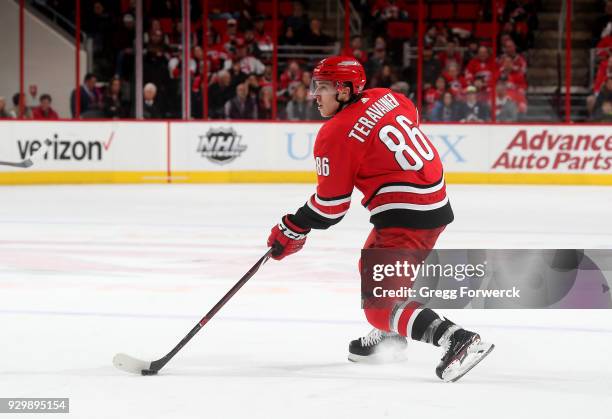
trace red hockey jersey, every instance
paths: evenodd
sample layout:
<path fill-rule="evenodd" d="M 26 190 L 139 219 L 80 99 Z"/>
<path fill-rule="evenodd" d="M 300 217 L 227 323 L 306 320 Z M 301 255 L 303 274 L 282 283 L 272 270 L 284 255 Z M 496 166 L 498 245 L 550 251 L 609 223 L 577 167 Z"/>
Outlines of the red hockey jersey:
<path fill-rule="evenodd" d="M 340 221 L 350 207 L 352 191 L 355 187 L 364 194 L 362 203 L 371 213 L 371 221 L 376 228 L 395 227 L 406 227 L 428 229 L 445 225 L 453 221 L 453 214 L 446 192 L 441 160 L 435 148 L 419 127 L 420 122 L 417 109 L 409 99 L 388 89 L 378 88 L 364 91 L 357 100 L 347 106 L 324 124 L 319 131 L 314 148 L 314 154 L 318 179 L 317 191 L 291 218 L 297 225 L 306 228 L 324 229 Z"/>

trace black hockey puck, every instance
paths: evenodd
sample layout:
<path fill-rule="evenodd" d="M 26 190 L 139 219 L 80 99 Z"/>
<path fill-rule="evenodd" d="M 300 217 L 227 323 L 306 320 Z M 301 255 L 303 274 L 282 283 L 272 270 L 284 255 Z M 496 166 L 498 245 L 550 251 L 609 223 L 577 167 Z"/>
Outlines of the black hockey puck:
<path fill-rule="evenodd" d="M 140 371 L 143 376 L 150 375 L 156 375 L 157 373 L 157 371 L 155 370 L 148 369 L 144 369 Z"/>

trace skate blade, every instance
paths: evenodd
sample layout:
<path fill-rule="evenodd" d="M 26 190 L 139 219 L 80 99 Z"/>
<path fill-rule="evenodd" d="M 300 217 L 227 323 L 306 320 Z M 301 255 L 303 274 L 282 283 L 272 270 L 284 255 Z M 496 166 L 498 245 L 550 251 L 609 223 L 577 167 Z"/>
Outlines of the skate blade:
<path fill-rule="evenodd" d="M 480 362 L 494 349 L 495 345 L 478 340 L 473 343 L 467 348 L 467 352 L 463 361 L 457 360 L 453 362 L 446 368 L 442 374 L 442 380 L 445 382 L 456 382 L 466 374 Z"/>

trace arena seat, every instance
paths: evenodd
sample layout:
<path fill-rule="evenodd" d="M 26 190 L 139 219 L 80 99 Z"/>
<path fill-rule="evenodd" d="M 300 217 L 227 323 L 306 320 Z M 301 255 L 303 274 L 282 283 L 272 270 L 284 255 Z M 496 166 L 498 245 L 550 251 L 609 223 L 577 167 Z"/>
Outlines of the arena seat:
<path fill-rule="evenodd" d="M 208 0 L 208 10 L 211 11 L 216 9 L 222 12 L 226 12 L 230 9 L 228 9 L 228 5 L 226 0 Z"/>
<path fill-rule="evenodd" d="M 223 34 L 226 33 L 227 29 L 227 20 L 225 19 L 214 19 L 216 20 L 211 20 L 211 25 L 214 30 L 219 34 Z"/>
<path fill-rule="evenodd" d="M 412 20 L 417 20 L 418 18 L 418 12 L 419 8 L 418 4 L 409 3 L 411 4 L 406 4 L 402 9 L 408 13 L 408 18 Z M 426 15 L 427 12 L 427 8 L 426 4 L 424 4 L 424 9 Z"/>
<path fill-rule="evenodd" d="M 414 33 L 414 23 L 410 22 L 401 22 L 396 21 L 392 22 L 387 22 L 387 33 L 390 39 L 406 39 L 412 37 Z"/>
<path fill-rule="evenodd" d="M 262 14 L 268 16 L 272 16 L 273 14 L 273 2 L 267 1 L 259 1 L 261 2 L 256 2 L 256 9 L 258 14 Z"/>
<path fill-rule="evenodd" d="M 172 18 L 159 18 L 161 29 L 165 34 L 171 34 L 174 30 L 174 22 Z"/>
<path fill-rule="evenodd" d="M 493 27 L 492 23 L 488 22 L 479 22 L 475 24 L 474 36 L 479 39 L 491 39 L 493 31 Z"/>
<path fill-rule="evenodd" d="M 480 13 L 480 4 L 478 3 L 458 2 L 457 6 L 455 18 L 462 20 L 478 20 Z"/>
<path fill-rule="evenodd" d="M 264 21 L 264 29 L 267 35 L 268 34 L 271 38 L 273 34 L 273 20 L 269 19 Z M 281 33 L 283 24 L 282 20 L 278 20 L 280 21 L 277 21 L 277 27 L 278 35 L 279 37 L 283 34 Z"/>
<path fill-rule="evenodd" d="M 293 2 L 284 1 L 279 3 L 279 14 L 284 17 L 292 15 L 293 11 Z"/>
<path fill-rule="evenodd" d="M 451 3 L 442 3 L 440 4 L 430 4 L 429 18 L 435 20 L 442 20 L 453 19 L 454 15 L 454 5 Z"/>

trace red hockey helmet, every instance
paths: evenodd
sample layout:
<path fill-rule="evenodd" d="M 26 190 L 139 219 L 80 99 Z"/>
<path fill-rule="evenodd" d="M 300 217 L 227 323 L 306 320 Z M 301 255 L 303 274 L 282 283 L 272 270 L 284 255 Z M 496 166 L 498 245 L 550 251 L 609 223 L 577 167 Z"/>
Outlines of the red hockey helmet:
<path fill-rule="evenodd" d="M 366 82 L 366 76 L 363 67 L 358 60 L 350 56 L 333 56 L 322 60 L 318 63 L 313 72 L 311 90 L 312 95 L 317 94 L 317 81 L 327 81 L 336 82 L 336 90 L 340 89 L 346 82 L 350 82 L 352 87 L 352 92 L 356 94 L 361 92 L 365 86 Z"/>

